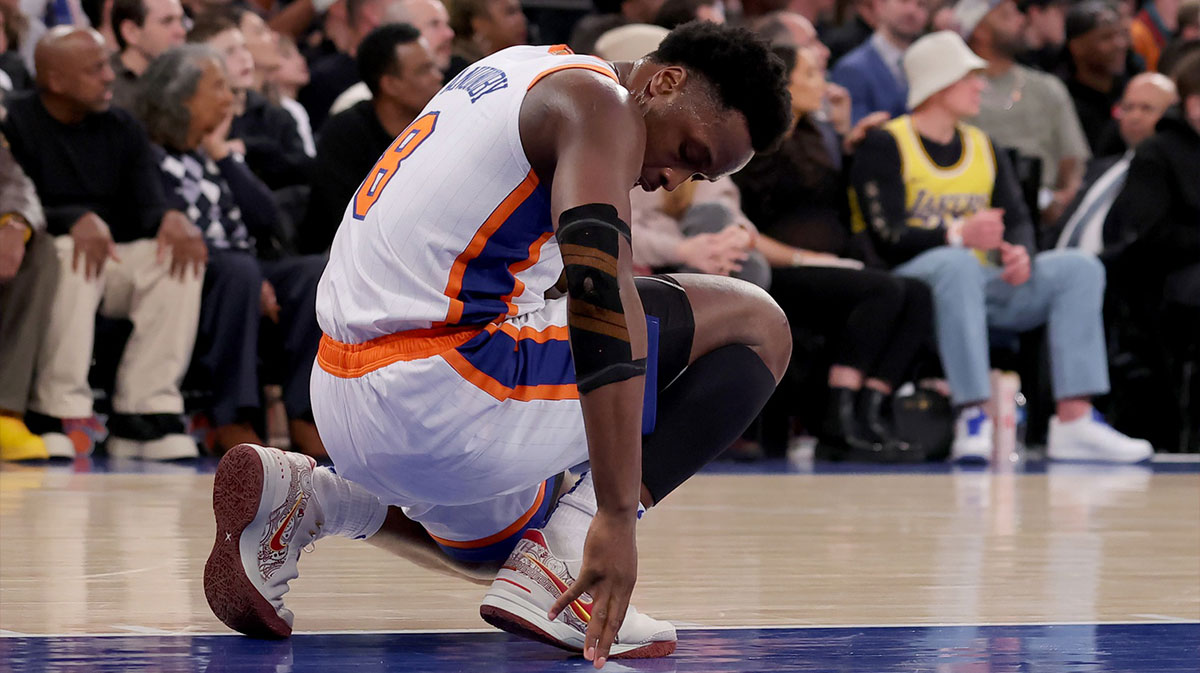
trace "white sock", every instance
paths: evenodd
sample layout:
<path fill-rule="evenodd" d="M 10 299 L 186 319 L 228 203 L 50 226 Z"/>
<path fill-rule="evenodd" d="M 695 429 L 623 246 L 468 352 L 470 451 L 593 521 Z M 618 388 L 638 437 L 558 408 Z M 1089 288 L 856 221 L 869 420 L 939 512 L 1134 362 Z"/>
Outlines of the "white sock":
<path fill-rule="evenodd" d="M 582 558 L 585 539 L 592 520 L 596 513 L 597 507 L 591 472 L 589 471 L 580 477 L 573 489 L 559 500 L 556 509 L 542 530 L 552 551 L 563 559 L 574 560 Z M 645 509 L 639 502 L 638 509 L 638 519 L 642 518 Z"/>
<path fill-rule="evenodd" d="M 341 477 L 325 466 L 313 470 L 314 492 L 325 516 L 321 535 L 336 535 L 353 539 L 365 539 L 375 534 L 383 525 L 387 512 L 387 506 L 363 487 Z"/>

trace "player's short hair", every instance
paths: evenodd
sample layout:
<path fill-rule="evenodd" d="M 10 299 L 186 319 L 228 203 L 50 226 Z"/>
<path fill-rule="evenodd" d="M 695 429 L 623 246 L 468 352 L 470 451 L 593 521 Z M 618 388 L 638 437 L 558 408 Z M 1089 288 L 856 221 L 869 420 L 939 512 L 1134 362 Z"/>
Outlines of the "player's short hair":
<path fill-rule="evenodd" d="M 1200 50 L 1195 50 L 1183 58 L 1174 68 L 1172 72 L 1180 100 L 1185 102 L 1189 97 L 1200 95 Z"/>
<path fill-rule="evenodd" d="M 682 66 L 711 84 L 719 102 L 725 107 L 742 113 L 747 121 L 753 147 L 756 152 L 763 152 L 773 147 L 789 128 L 791 120 L 791 104 L 784 64 L 770 49 L 767 43 L 748 30 L 701 21 L 693 21 L 674 29 L 648 58 L 657 63 Z"/>
<path fill-rule="evenodd" d="M 152 142 L 169 149 L 186 151 L 191 115 L 186 103 L 194 94 L 207 66 L 214 61 L 219 67 L 224 68 L 224 60 L 216 50 L 203 44 L 187 44 L 169 49 L 154 60 L 140 78 L 133 108 L 134 113 L 142 122 Z"/>
<path fill-rule="evenodd" d="M 220 34 L 232 29 L 240 29 L 240 25 L 232 16 L 225 12 L 206 12 L 198 16 L 191 31 L 187 34 L 187 43 L 203 43 Z"/>
<path fill-rule="evenodd" d="M 143 0 L 115 0 L 111 10 L 111 24 L 119 50 L 123 52 L 127 47 L 127 43 L 121 32 L 121 26 L 124 21 L 131 21 L 138 27 L 143 27 L 147 14 L 147 9 Z"/>
<path fill-rule="evenodd" d="M 415 42 L 421 38 L 421 32 L 412 25 L 405 23 L 384 24 L 370 32 L 359 45 L 356 54 L 357 66 L 360 77 L 374 96 L 379 94 L 380 80 L 386 74 L 400 74 L 402 66 L 396 51 L 397 46 Z"/>

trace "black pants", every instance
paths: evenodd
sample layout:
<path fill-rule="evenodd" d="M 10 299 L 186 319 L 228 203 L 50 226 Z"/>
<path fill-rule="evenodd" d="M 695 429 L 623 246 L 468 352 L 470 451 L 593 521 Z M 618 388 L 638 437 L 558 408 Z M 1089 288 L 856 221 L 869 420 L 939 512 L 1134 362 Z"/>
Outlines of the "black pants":
<path fill-rule="evenodd" d="M 817 331 L 833 342 L 833 363 L 859 370 L 868 378 L 877 378 L 893 386 L 902 383 L 919 351 L 932 337 L 932 303 L 929 288 L 919 281 L 871 269 L 858 270 L 810 266 L 774 268 L 770 292 L 787 316 L 792 327 Z"/>
<path fill-rule="evenodd" d="M 298 256 L 276 261 L 259 261 L 252 253 L 240 251 L 212 251 L 207 265 L 195 359 L 206 374 L 213 393 L 212 420 L 217 427 L 235 422 L 241 409 L 258 409 L 260 405 L 260 386 L 258 374 L 259 327 L 261 318 L 260 296 L 263 279 L 269 281 L 274 288 L 279 306 L 284 372 L 282 383 L 284 402 L 289 418 L 308 418 L 311 413 L 309 382 L 321 335 L 315 313 L 316 288 L 326 263 L 325 255 Z"/>

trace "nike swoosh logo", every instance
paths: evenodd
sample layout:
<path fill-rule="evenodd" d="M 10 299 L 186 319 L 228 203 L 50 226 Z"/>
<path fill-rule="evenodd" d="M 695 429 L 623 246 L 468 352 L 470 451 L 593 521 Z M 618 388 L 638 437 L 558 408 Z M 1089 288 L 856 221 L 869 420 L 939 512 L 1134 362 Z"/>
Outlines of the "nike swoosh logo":
<path fill-rule="evenodd" d="M 282 537 L 290 521 L 297 511 L 303 499 L 303 496 L 299 496 L 290 511 L 284 519 L 275 533 L 269 541 L 269 548 L 273 551 L 283 551 L 285 547 L 282 542 Z"/>
<path fill-rule="evenodd" d="M 570 588 L 559 577 L 529 553 L 524 551 L 524 556 L 541 570 L 559 590 L 560 594 L 565 592 Z M 570 605 L 571 609 L 580 619 L 586 623 L 590 622 L 593 603 L 592 601 L 585 602 L 580 598 L 573 601 Z"/>

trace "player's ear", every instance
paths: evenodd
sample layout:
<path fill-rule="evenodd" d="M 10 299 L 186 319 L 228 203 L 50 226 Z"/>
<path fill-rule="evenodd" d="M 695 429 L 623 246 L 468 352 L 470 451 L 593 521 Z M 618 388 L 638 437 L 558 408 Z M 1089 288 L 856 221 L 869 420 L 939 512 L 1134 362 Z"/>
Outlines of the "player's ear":
<path fill-rule="evenodd" d="M 667 97 L 678 94 L 683 87 L 688 77 L 687 71 L 678 66 L 667 66 L 653 75 L 650 82 L 650 93 L 657 97 Z"/>

